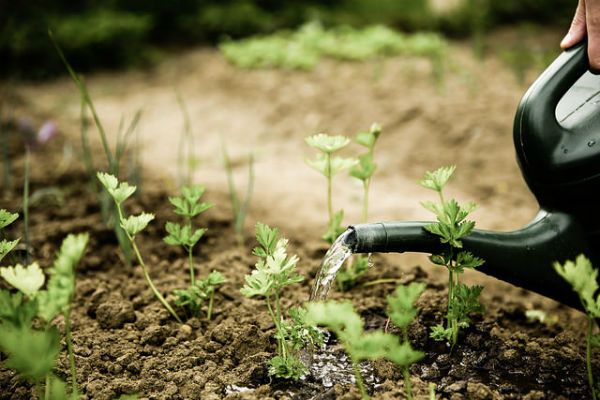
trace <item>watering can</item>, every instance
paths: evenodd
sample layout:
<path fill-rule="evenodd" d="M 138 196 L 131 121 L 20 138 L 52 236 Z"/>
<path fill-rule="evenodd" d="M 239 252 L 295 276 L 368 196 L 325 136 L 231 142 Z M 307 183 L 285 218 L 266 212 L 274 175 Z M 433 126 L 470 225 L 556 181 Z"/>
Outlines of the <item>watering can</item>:
<path fill-rule="evenodd" d="M 540 211 L 530 223 L 518 230 L 506 232 L 475 230 L 462 240 L 464 249 L 485 260 L 485 264 L 477 270 L 512 284 L 538 293 L 573 307 L 581 308 L 579 299 L 568 283 L 554 271 L 553 263 L 574 259 L 581 253 L 585 254 L 596 267 L 600 267 L 600 77 L 589 73 L 586 42 L 565 51 L 544 71 L 523 96 L 516 113 L 513 131 L 516 156 L 525 181 L 539 203 Z M 429 222 L 407 222 L 403 221 L 352 225 L 346 242 L 355 253 L 402 252 L 440 253 L 447 245 L 442 245 L 438 237 L 426 231 L 423 227 Z"/>

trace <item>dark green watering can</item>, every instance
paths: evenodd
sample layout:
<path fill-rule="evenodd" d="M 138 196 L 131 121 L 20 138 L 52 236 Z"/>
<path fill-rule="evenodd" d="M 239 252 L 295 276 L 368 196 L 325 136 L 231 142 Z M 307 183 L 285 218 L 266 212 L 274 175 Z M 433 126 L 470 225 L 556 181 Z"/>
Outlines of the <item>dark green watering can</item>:
<path fill-rule="evenodd" d="M 517 158 L 524 178 L 540 205 L 540 211 L 533 221 L 521 229 L 510 232 L 498 232 L 477 230 L 462 240 L 465 249 L 484 259 L 486 263 L 478 269 L 484 273 L 575 307 L 581 307 L 574 290 L 553 270 L 553 261 L 563 262 L 583 253 L 591 259 L 595 266 L 600 267 L 600 76 L 589 74 L 586 44 L 582 43 L 564 52 L 545 70 L 524 95 L 517 110 L 514 125 L 514 141 Z M 385 222 L 350 226 L 353 232 L 347 240 L 355 253 L 390 252 L 408 252 L 439 253 L 442 248 L 439 238 L 422 229 L 427 222 Z"/>

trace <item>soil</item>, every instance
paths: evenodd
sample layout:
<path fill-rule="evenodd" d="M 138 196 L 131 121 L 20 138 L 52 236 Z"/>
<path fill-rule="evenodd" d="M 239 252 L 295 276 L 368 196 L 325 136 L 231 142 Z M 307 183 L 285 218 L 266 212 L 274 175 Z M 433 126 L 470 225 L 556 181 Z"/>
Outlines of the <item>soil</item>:
<path fill-rule="evenodd" d="M 202 276 L 214 269 L 223 272 L 229 281 L 217 292 L 213 321 L 194 318 L 179 326 L 155 300 L 137 266 L 125 266 L 112 231 L 102 224 L 97 200 L 75 160 L 68 162 L 63 149 L 77 148 L 78 98 L 67 79 L 42 85 L 10 84 L 20 101 L 14 115 L 33 115 L 36 121 L 54 117 L 65 135 L 33 155 L 32 192 L 47 189 L 31 210 L 30 230 L 34 258 L 47 267 L 63 237 L 72 232 L 90 231 L 89 249 L 78 269 L 77 293 L 73 313 L 73 330 L 78 378 L 86 399 L 112 399 L 135 392 L 148 399 L 261 399 L 274 398 L 357 399 L 359 394 L 344 375 L 330 387 L 311 377 L 297 384 L 269 379 L 265 363 L 274 351 L 273 326 L 260 301 L 243 298 L 238 291 L 255 262 L 250 253 L 255 241 L 248 237 L 243 246 L 236 245 L 219 153 L 219 132 L 225 138 L 235 163 L 236 178 L 242 183 L 246 174 L 245 157 L 252 147 L 257 154 L 255 195 L 246 231 L 258 220 L 278 226 L 291 241 L 290 250 L 301 257 L 300 270 L 308 279 L 285 292 L 285 306 L 304 303 L 327 246 L 321 239 L 325 206 L 322 178 L 302 164 L 304 136 L 319 131 L 352 134 L 378 120 L 385 128 L 377 153 L 379 170 L 374 181 L 370 213 L 373 220 L 429 218 L 418 204 L 431 196 L 415 183 L 425 170 L 453 162 L 459 167 L 450 193 L 461 200 L 473 199 L 481 205 L 475 216 L 480 228 L 514 229 L 531 219 L 537 207 L 521 178 L 514 159 L 511 134 L 512 116 L 524 88 L 495 56 L 477 62 L 465 44 L 452 44 L 452 57 L 443 88 L 431 84 L 429 65 L 421 60 L 392 59 L 384 62 L 357 64 L 326 61 L 313 72 L 236 71 L 212 50 L 196 50 L 151 70 L 88 77 L 90 88 L 108 130 L 115 133 L 121 113 L 145 106 L 140 135 L 145 172 L 141 194 L 129 207 L 129 212 L 154 211 L 157 219 L 139 239 L 154 281 L 164 295 L 187 285 L 186 255 L 162 241 L 164 223 L 173 218 L 166 198 L 175 192 L 176 143 L 181 127 L 173 86 L 178 86 L 192 113 L 201 162 L 195 179 L 208 186 L 208 199 L 218 205 L 199 219 L 209 229 L 196 258 L 197 270 Z M 428 338 L 428 327 L 442 321 L 446 295 L 443 274 L 420 256 L 374 255 L 375 264 L 363 281 L 389 277 L 404 282 L 419 280 L 429 284 L 418 304 L 421 313 L 409 332 L 412 343 L 428 355 L 410 369 L 416 395 L 426 399 L 429 383 L 435 383 L 438 397 L 453 399 L 580 399 L 589 397 L 584 362 L 583 315 L 558 303 L 479 274 L 467 274 L 466 281 L 486 285 L 482 299 L 487 311 L 465 330 L 453 351 Z M 395 288 L 392 283 L 331 292 L 330 298 L 352 300 L 370 329 L 385 327 L 385 296 Z M 372 397 L 380 399 L 403 398 L 401 373 L 386 361 L 370 365 Z M 31 386 L 0 366 L 0 399 L 31 399 Z M 335 203 L 347 210 L 347 222 L 359 220 L 358 188 L 343 180 L 337 182 Z M 15 183 L 12 195 L 5 195 L 2 207 L 19 211 L 23 155 L 14 152 Z M 551 325 L 527 320 L 524 312 L 533 309 L 543 310 L 556 320 Z M 68 377 L 67 359 L 62 351 L 57 374 Z M 511 34 L 501 32 L 492 43 L 505 43 Z M 20 221 L 14 228 L 15 237 L 23 229 Z"/>

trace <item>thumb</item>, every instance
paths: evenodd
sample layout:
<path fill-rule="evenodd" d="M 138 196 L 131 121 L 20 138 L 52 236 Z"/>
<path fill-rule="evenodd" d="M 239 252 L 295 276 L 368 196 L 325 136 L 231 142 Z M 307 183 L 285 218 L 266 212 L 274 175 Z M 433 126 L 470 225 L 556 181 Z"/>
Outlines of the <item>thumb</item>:
<path fill-rule="evenodd" d="M 561 48 L 565 49 L 570 47 L 578 43 L 585 37 L 586 33 L 586 0 L 579 0 L 577 8 L 575 14 L 568 32 L 562 40 L 560 44 Z M 594 0 L 590 1 L 594 3 Z"/>
<path fill-rule="evenodd" d="M 588 40 L 588 52 L 590 67 L 592 71 L 599 72 L 600 70 L 600 1 L 596 0 L 587 0 L 585 5 L 586 7 L 587 32 Z"/>

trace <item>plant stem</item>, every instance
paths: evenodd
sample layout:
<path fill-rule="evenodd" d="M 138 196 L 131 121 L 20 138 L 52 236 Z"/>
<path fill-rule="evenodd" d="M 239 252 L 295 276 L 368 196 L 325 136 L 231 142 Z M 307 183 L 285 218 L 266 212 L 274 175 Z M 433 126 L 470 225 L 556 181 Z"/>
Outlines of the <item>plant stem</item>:
<path fill-rule="evenodd" d="M 75 359 L 74 355 L 72 333 L 71 324 L 71 320 L 70 316 L 71 312 L 70 310 L 64 315 L 65 319 L 65 332 L 67 348 L 70 367 L 71 377 L 71 388 L 72 398 L 78 391 L 77 379 L 76 370 Z"/>
<path fill-rule="evenodd" d="M 207 320 L 210 321 L 211 319 L 213 306 L 214 298 L 214 290 L 211 290 L 211 292 L 209 298 L 209 303 L 207 311 Z"/>
<path fill-rule="evenodd" d="M 407 400 L 412 400 L 412 388 L 409 369 L 408 367 L 404 367 L 403 370 L 405 392 Z"/>
<path fill-rule="evenodd" d="M 401 279 L 387 278 L 382 278 L 384 279 L 379 279 L 367 282 L 361 285 L 363 287 L 373 286 L 375 285 L 389 283 L 398 283 L 402 281 Z"/>
<path fill-rule="evenodd" d="M 331 158 L 331 154 L 326 152 L 327 168 L 327 175 L 326 173 L 327 181 L 327 202 L 329 218 L 329 226 L 331 226 L 333 222 L 334 215 L 333 211 L 332 198 L 332 181 Z"/>
<path fill-rule="evenodd" d="M 25 145 L 25 167 L 24 178 L 23 201 L 24 232 L 25 249 L 26 253 L 26 265 L 30 265 L 30 257 L 29 250 L 30 252 L 29 233 L 29 198 L 30 164 L 30 149 L 29 145 Z"/>
<path fill-rule="evenodd" d="M 594 384 L 593 374 L 591 362 L 591 341 L 593 330 L 594 319 L 590 316 L 588 316 L 588 326 L 586 338 L 586 362 L 588 381 L 592 395 L 592 399 L 596 400 L 596 396 Z"/>
<path fill-rule="evenodd" d="M 284 359 L 287 357 L 286 352 L 284 341 L 282 337 L 281 332 L 280 320 L 278 319 L 273 311 L 270 301 L 270 296 L 266 296 L 266 302 L 269 313 L 275 325 L 278 335 L 278 351 Z"/>
<path fill-rule="evenodd" d="M 133 249 L 137 259 L 142 269 L 143 274 L 146 280 L 154 294 L 162 304 L 177 321 L 177 322 L 182 323 L 181 319 L 179 317 L 170 305 L 162 295 L 157 289 L 154 284 L 148 273 L 147 268 L 136 243 L 133 237 L 128 232 L 124 230 L 125 233 Z M 119 221 L 124 220 L 122 210 L 120 204 L 117 204 L 117 208 L 119 216 Z"/>
<path fill-rule="evenodd" d="M 45 385 L 44 396 L 44 400 L 50 400 L 51 386 L 50 374 L 47 374 L 45 377 Z"/>
<path fill-rule="evenodd" d="M 362 222 L 367 224 L 368 218 L 369 196 L 369 193 L 370 179 L 367 179 L 363 181 L 363 201 L 362 218 Z"/>
<path fill-rule="evenodd" d="M 195 284 L 195 275 L 194 271 L 193 254 L 193 248 L 194 247 L 190 246 L 188 248 L 188 259 L 190 274 L 191 281 L 191 285 L 194 286 Z"/>
<path fill-rule="evenodd" d="M 370 399 L 363 381 L 361 373 L 357 362 L 353 360 L 352 359 L 352 364 L 356 381 L 356 384 L 361 394 L 362 399 Z"/>

